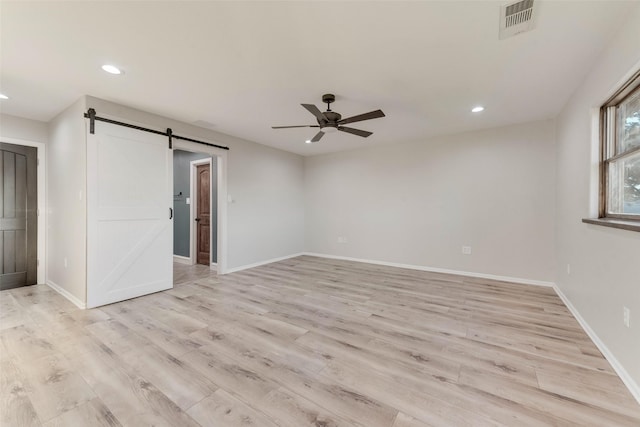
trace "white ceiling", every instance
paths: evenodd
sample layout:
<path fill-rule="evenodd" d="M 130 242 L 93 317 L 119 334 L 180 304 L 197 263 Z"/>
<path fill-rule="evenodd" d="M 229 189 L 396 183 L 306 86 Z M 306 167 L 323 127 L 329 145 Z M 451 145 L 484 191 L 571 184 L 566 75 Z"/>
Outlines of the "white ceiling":
<path fill-rule="evenodd" d="M 46 122 L 81 96 L 87 94 L 191 123 L 201 121 L 212 122 L 214 130 L 304 155 L 332 152 L 373 145 L 425 140 L 432 136 L 550 118 L 559 112 L 631 9 L 639 6 L 639 1 L 539 1 L 536 30 L 498 41 L 499 8 L 503 1 L 343 2 L 205 2 L 56 2 L 1 1 L 0 91 L 12 99 L 0 102 L 1 112 Z M 315 118 L 298 104 L 315 103 L 323 112 L 322 93 L 337 94 L 333 109 L 346 117 L 380 108 L 388 115 L 384 118 L 348 125 L 375 133 L 367 139 L 347 134 L 329 134 L 316 144 L 303 143 L 315 134 L 316 129 L 271 130 L 272 125 L 315 124 Z M 126 72 L 120 76 L 107 75 L 99 67 L 107 62 L 119 66 Z M 482 114 L 472 114 L 469 110 L 479 103 L 487 108 Z"/>

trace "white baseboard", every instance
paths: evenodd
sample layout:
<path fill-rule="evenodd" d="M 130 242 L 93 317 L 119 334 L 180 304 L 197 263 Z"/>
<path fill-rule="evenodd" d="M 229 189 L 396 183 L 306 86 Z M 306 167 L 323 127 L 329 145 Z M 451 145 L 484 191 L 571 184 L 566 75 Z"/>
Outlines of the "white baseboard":
<path fill-rule="evenodd" d="M 553 287 L 555 291 L 581 326 L 586 333 L 611 365 L 636 400 L 640 403 L 640 387 L 630 375 L 604 343 L 591 328 L 570 301 L 558 287 L 556 284 Z"/>
<path fill-rule="evenodd" d="M 245 265 L 237 267 L 229 268 L 224 274 L 232 273 L 252 268 L 275 262 L 281 261 L 292 258 L 300 256 L 305 255 L 305 253 L 298 253 L 289 255 L 280 257 Z"/>
<path fill-rule="evenodd" d="M 173 260 L 174 262 L 188 265 L 193 265 L 191 258 L 177 255 L 173 255 Z"/>
<path fill-rule="evenodd" d="M 449 274 L 471 277 L 482 278 L 500 281 L 512 282 L 513 283 L 532 285 L 550 287 L 554 286 L 553 282 L 541 281 L 537 280 L 503 276 L 481 273 L 463 271 L 446 269 L 424 266 L 396 263 L 374 260 L 356 258 L 308 252 L 301 255 L 313 256 L 325 258 L 343 260 L 366 263 L 386 266 L 410 269 L 415 270 Z"/>
<path fill-rule="evenodd" d="M 81 309 L 86 309 L 86 304 L 66 290 L 50 280 L 47 280 L 46 283 L 48 286 L 63 296 L 70 301 L 75 305 Z"/>

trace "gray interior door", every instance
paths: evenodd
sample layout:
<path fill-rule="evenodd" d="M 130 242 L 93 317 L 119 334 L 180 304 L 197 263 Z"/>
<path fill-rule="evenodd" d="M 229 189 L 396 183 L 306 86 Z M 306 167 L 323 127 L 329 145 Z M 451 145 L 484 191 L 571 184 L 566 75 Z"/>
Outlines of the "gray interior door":
<path fill-rule="evenodd" d="M 37 283 L 37 149 L 33 147 L 27 147 L 4 143 L 0 143 L 0 290 L 8 289 Z"/>

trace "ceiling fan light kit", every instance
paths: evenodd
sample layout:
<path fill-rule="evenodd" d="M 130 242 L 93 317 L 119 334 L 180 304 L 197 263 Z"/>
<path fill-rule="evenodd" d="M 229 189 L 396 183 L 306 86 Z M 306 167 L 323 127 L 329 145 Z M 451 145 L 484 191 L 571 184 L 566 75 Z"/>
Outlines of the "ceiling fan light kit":
<path fill-rule="evenodd" d="M 322 98 L 323 103 L 327 103 L 327 110 L 323 113 L 313 104 L 301 104 L 305 109 L 315 116 L 318 124 L 316 125 L 277 126 L 271 127 L 274 129 L 297 128 L 306 127 L 319 128 L 318 133 L 309 141 L 314 142 L 318 141 L 327 133 L 333 133 L 340 131 L 366 138 L 373 133 L 363 130 L 342 126 L 345 124 L 378 118 L 385 117 L 385 115 L 381 110 L 377 110 L 343 119 L 340 114 L 331 110 L 331 103 L 335 102 L 335 96 L 332 94 L 325 94 Z"/>

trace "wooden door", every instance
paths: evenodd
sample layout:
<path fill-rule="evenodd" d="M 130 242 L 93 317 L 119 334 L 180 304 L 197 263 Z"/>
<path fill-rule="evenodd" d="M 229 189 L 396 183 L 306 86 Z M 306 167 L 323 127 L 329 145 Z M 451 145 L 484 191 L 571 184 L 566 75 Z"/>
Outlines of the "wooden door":
<path fill-rule="evenodd" d="M 204 164 L 202 165 L 197 165 L 196 173 L 197 181 L 197 207 L 196 218 L 197 228 L 196 232 L 197 264 L 210 265 L 210 239 L 211 233 L 210 216 L 210 164 Z"/>
<path fill-rule="evenodd" d="M 33 147 L 27 147 L 4 143 L 0 143 L 0 290 L 8 289 L 37 283 L 37 149 Z"/>
<path fill-rule="evenodd" d="M 107 123 L 96 122 L 95 134 L 87 134 L 87 307 L 91 308 L 168 289 L 173 287 L 173 240 L 172 199 L 173 175 L 172 152 L 168 145 L 167 137 Z"/>

